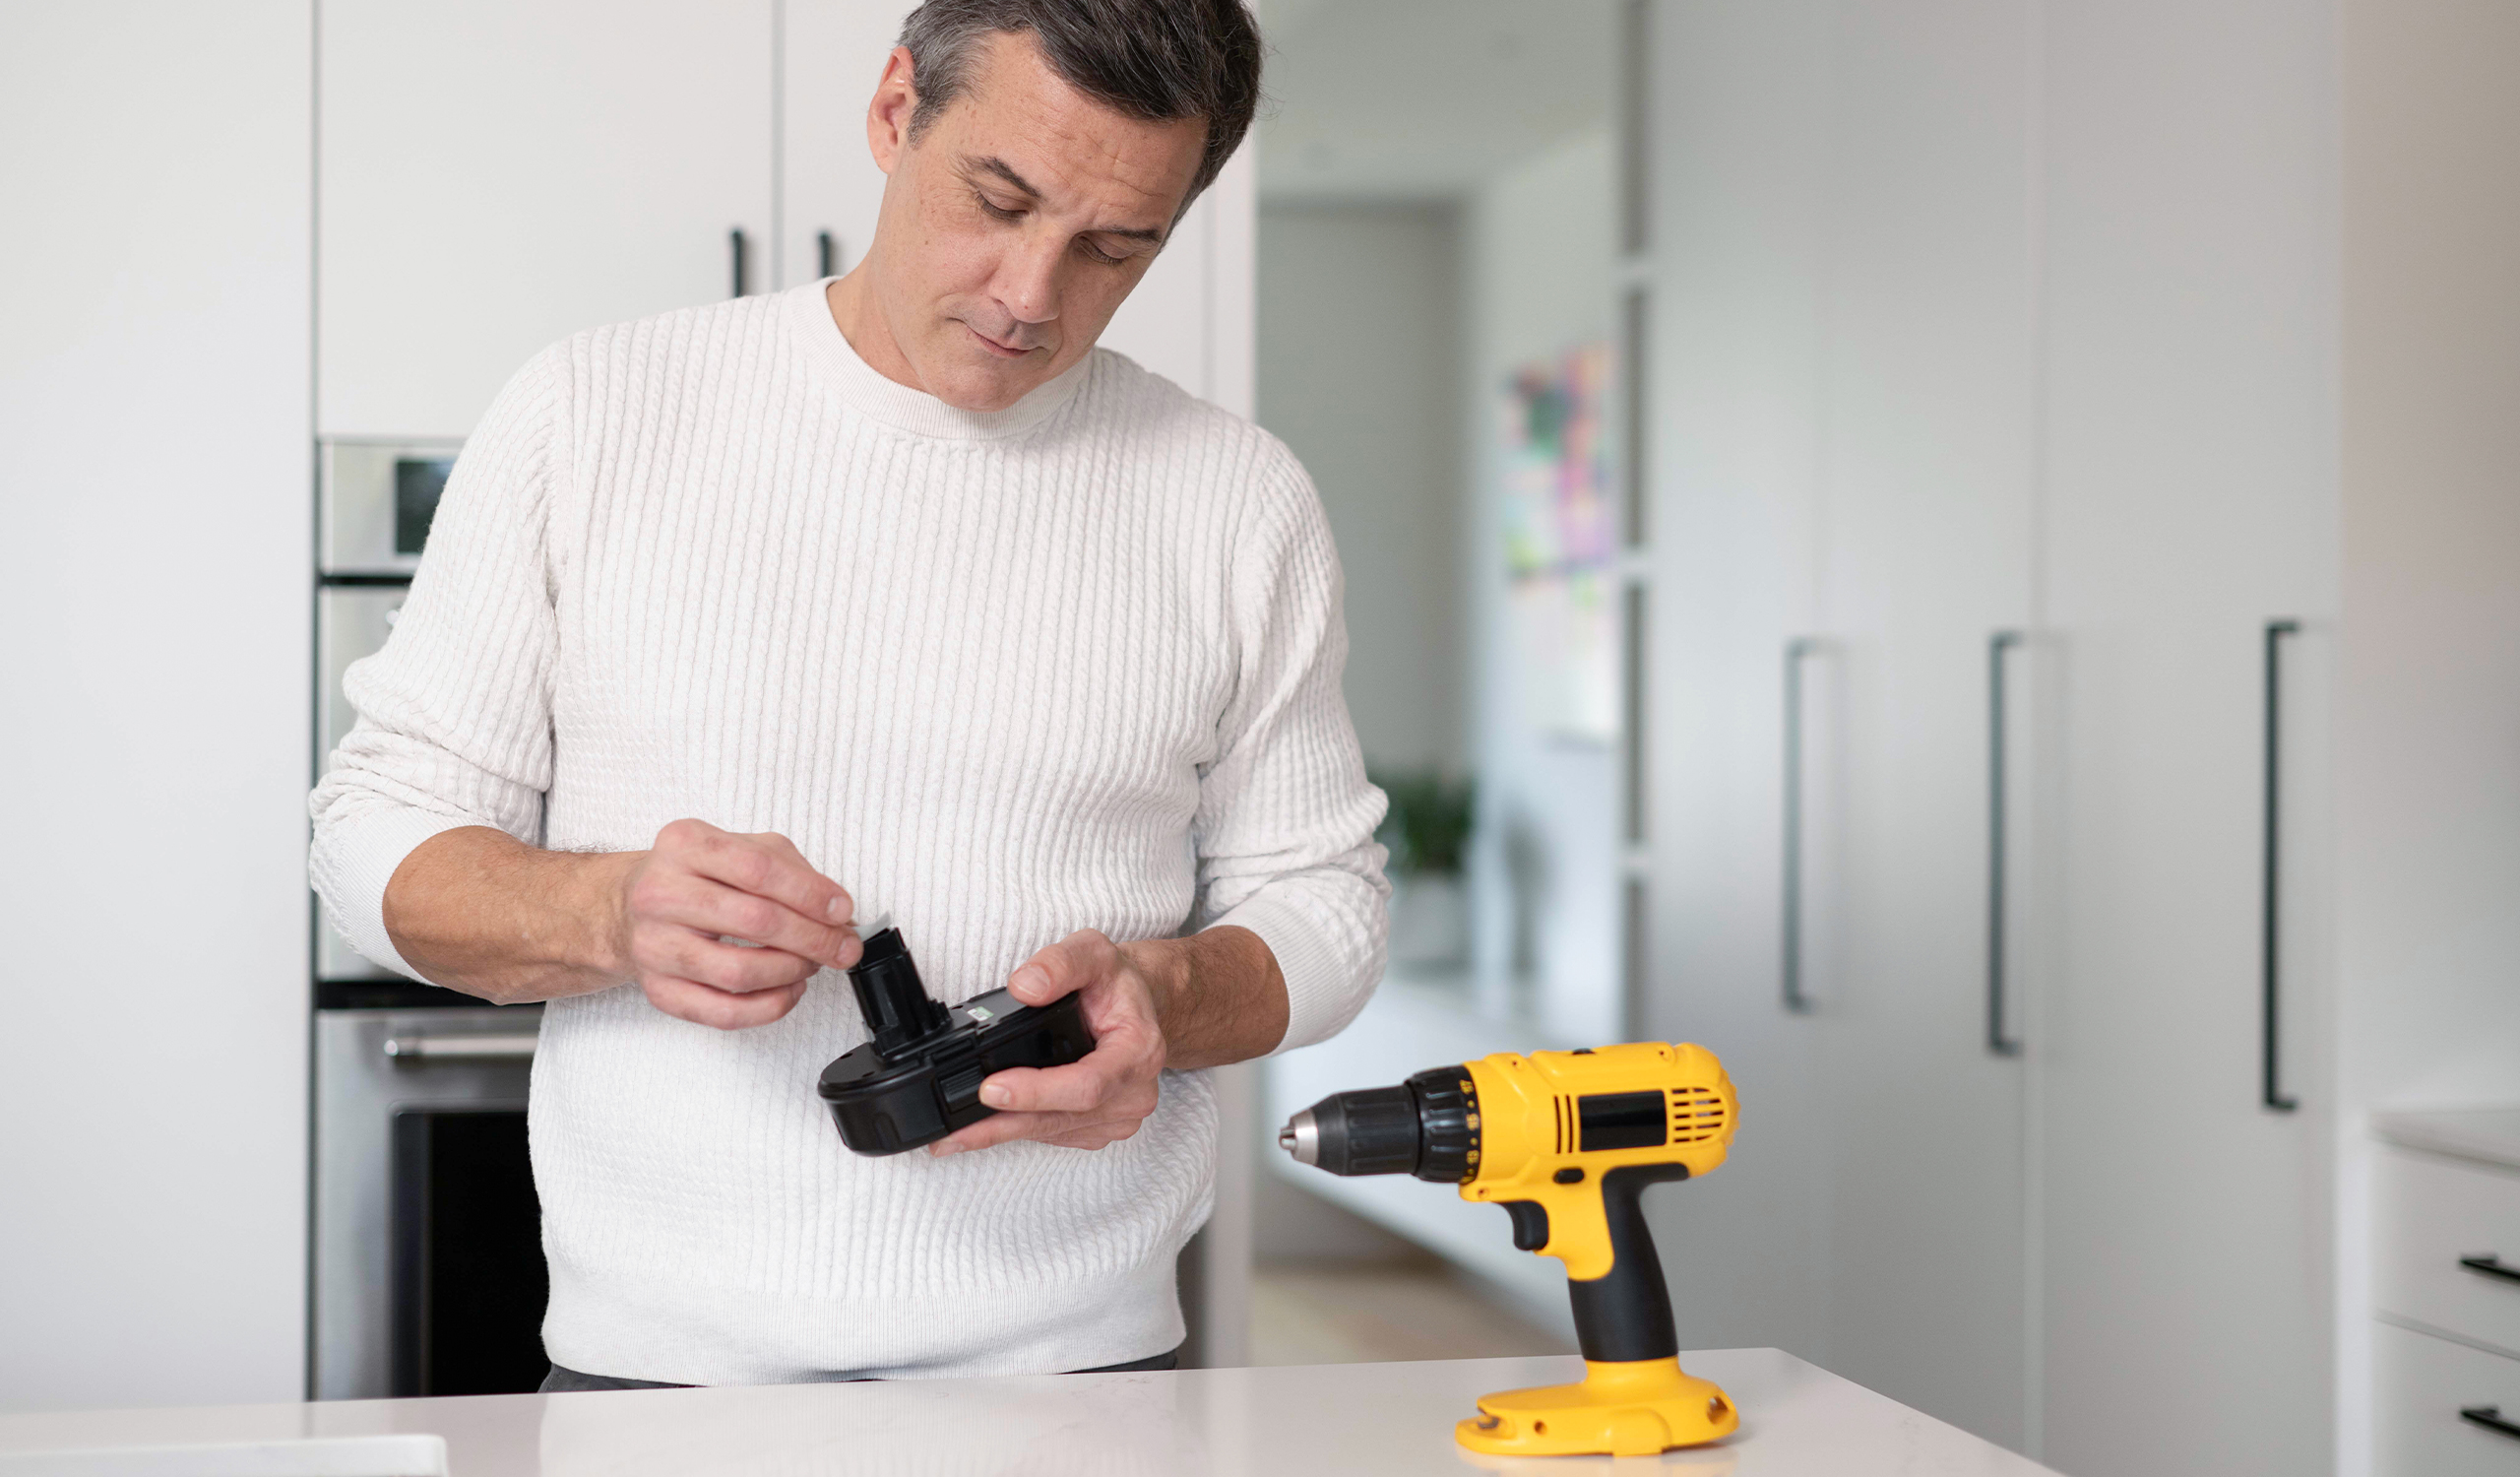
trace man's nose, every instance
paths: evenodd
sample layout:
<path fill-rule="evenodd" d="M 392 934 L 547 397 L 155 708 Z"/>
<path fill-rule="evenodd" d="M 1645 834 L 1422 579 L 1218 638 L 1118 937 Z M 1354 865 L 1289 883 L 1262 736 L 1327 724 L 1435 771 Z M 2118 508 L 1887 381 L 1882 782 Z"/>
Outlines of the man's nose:
<path fill-rule="evenodd" d="M 1026 242 L 1003 262 L 997 285 L 999 301 L 1017 321 L 1027 324 L 1042 324 L 1056 319 L 1059 307 L 1058 274 L 1066 256 L 1065 239 L 1047 239 Z"/>

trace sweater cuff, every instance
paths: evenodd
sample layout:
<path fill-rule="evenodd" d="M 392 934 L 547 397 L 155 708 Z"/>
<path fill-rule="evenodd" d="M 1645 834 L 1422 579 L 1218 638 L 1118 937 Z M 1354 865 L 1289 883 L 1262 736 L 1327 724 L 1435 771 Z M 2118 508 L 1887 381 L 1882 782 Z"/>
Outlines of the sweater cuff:
<path fill-rule="evenodd" d="M 360 816 L 334 820 L 323 827 L 312 857 L 316 887 L 345 940 L 366 959 L 425 984 L 433 984 L 403 959 L 391 941 L 381 912 L 388 883 L 404 860 L 422 843 L 449 830 L 484 824 L 478 819 L 397 804 Z"/>
<path fill-rule="evenodd" d="M 1270 1056 L 1324 1041 L 1345 1027 L 1360 1011 L 1376 982 L 1359 978 L 1343 960 L 1318 924 L 1299 909 L 1277 899 L 1260 896 L 1249 899 L 1213 922 L 1209 927 L 1237 926 L 1251 931 L 1272 950 L 1288 994 L 1289 1019 L 1285 1035 Z"/>

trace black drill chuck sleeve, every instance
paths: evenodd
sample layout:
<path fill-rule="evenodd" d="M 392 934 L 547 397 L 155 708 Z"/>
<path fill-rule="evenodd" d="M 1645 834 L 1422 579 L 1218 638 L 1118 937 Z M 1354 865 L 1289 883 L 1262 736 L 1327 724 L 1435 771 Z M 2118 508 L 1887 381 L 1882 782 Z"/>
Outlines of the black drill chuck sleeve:
<path fill-rule="evenodd" d="M 1336 1175 L 1354 1176 L 1409 1173 L 1416 1167 L 1420 1139 L 1417 1100 L 1406 1085 L 1341 1092 L 1323 1100 L 1310 1110 L 1319 1135 L 1318 1167 Z"/>

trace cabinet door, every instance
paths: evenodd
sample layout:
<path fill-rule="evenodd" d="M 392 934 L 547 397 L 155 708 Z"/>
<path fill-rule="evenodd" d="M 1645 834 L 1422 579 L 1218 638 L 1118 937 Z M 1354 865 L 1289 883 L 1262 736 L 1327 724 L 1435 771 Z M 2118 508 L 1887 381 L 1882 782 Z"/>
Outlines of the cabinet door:
<path fill-rule="evenodd" d="M 1651 716 L 1652 965 L 1638 1009 L 1647 1035 L 1702 1043 L 1721 1055 L 1739 1092 L 1743 1119 L 1732 1156 L 1720 1173 L 1646 1199 L 1668 1264 L 1682 1346 L 1780 1345 L 1828 1364 L 1824 1270 L 1830 1257 L 1820 1096 L 1812 1022 L 1782 1008 L 1784 650 L 1815 618 L 1812 506 L 1818 416 L 1815 341 L 1827 150 L 1827 29 L 1816 0 L 1755 5 L 1664 7 L 1655 14 L 1653 314 L 1650 341 L 1656 626 L 1648 643 L 1657 705 Z"/>
<path fill-rule="evenodd" d="M 886 177 L 874 162 L 865 132 L 867 108 L 909 9 L 905 0 L 782 0 L 782 225 L 774 273 L 783 288 L 848 272 L 863 257 L 877 223 Z"/>
<path fill-rule="evenodd" d="M 307 1006 L 305 879 L 311 512 L 308 480 L 310 9 L 300 0 L 94 0 L 76 5 L 11 5 L 0 27 L 0 501 L 9 518 L 0 546 L 0 753 L 11 776 L 0 910 L 9 944 L 0 1044 L 0 1411 L 273 1402 L 301 1397 L 305 1316 Z M 145 874 L 175 879 L 139 902 L 130 883 Z"/>
<path fill-rule="evenodd" d="M 731 231 L 746 233 L 750 285 L 765 286 L 773 192 L 773 0 L 438 0 L 426 5 L 322 0 L 319 31 L 319 433 L 336 436 L 465 436 L 507 377 L 539 349 L 580 329 L 728 296 L 734 277 Z"/>
<path fill-rule="evenodd" d="M 2046 168 L 2043 604 L 2055 686 L 2043 694 L 2055 847 L 2042 856 L 2039 1011 L 2029 1023 L 2041 1125 L 2045 1459 L 2078 1477 L 2312 1473 L 2330 1468 L 2329 1101 L 2321 1031 L 2319 670 L 2333 626 L 2337 464 L 2335 20 L 2329 8 L 2271 0 L 2134 0 L 2045 11 Z M 2284 1070 L 2300 1112 L 2271 1111 L 2260 1103 L 2265 622 L 2299 616 L 2305 629 L 2282 653 L 2288 687 L 2281 792 Z"/>
<path fill-rule="evenodd" d="M 1831 1253 L 1826 1266 L 1830 1368 L 1881 1392 L 2017 1449 L 2026 1431 L 2022 1061 L 1989 1048 L 1991 856 L 1990 636 L 2030 614 L 2029 20 L 2012 0 L 1842 0 L 1834 8 L 1818 489 L 1821 646 L 1806 665 L 1807 712 L 1827 726 L 1806 736 L 1809 885 L 1804 950 L 1826 1105 Z M 2007 676 L 2023 675 L 2023 652 L 2006 650 Z"/>

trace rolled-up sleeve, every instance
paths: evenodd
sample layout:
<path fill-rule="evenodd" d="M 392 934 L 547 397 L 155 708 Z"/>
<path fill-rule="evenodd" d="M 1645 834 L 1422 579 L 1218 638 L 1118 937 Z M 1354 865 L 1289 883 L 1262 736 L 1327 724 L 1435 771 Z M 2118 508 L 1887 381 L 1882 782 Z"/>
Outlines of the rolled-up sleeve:
<path fill-rule="evenodd" d="M 348 668 L 344 690 L 358 715 L 312 795 L 311 881 L 336 929 L 365 957 L 419 980 L 387 936 L 382 914 L 385 887 L 404 860 L 422 843 L 451 828 L 486 825 L 538 844 L 551 773 L 551 685 L 558 632 L 547 535 L 565 354 L 557 346 L 529 364 L 502 392 L 458 459 L 431 529 L 424 557 L 385 647 Z"/>
<path fill-rule="evenodd" d="M 1238 662 L 1236 687 L 1221 724 L 1218 756 L 1203 776 L 1196 823 L 1203 915 L 1209 925 L 1247 927 L 1272 949 L 1288 989 L 1290 1017 L 1281 1052 L 1336 1035 L 1361 1010 L 1384 970 L 1389 885 L 1384 876 L 1384 849 L 1371 839 L 1385 812 L 1385 798 L 1369 783 L 1340 684 L 1347 652 L 1341 572 L 1319 497 L 1290 455 L 1262 482 L 1235 542 L 1230 619 Z"/>

